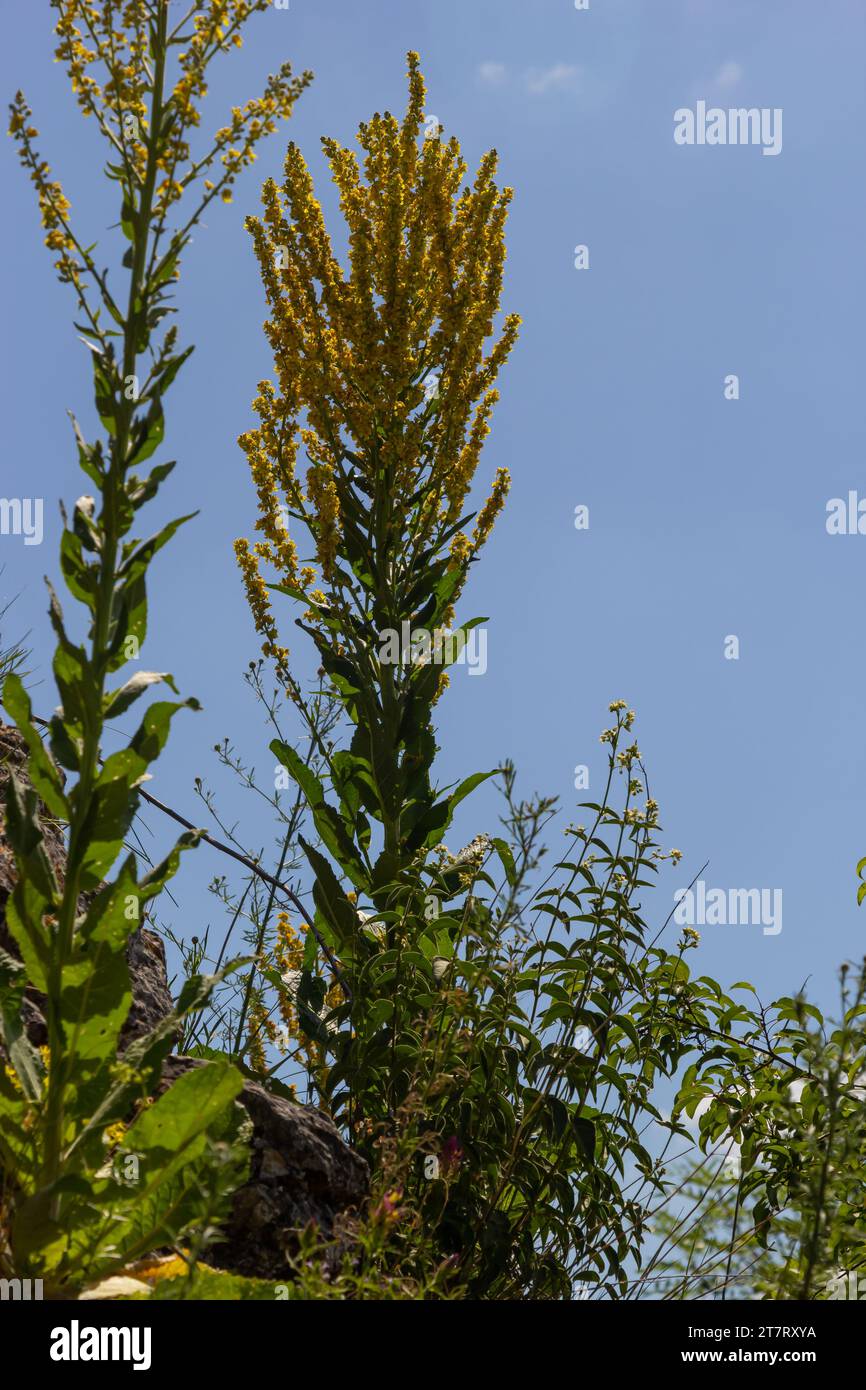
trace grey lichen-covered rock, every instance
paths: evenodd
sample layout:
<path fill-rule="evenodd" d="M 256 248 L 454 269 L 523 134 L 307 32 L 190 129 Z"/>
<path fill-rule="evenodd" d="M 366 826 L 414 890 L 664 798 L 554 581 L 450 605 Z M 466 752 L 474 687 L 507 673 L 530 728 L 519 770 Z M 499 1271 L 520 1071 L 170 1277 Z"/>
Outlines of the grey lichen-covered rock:
<path fill-rule="evenodd" d="M 213 1262 L 233 1272 L 268 1279 L 286 1278 L 298 1231 L 312 1222 L 328 1237 L 340 1214 L 363 1204 L 368 1188 L 369 1169 L 363 1159 L 346 1145 L 330 1118 L 315 1107 L 305 1106 L 269 1092 L 262 1086 L 247 1080 L 239 1097 L 252 1123 L 250 1178 L 234 1195 L 232 1213 L 223 1230 L 225 1238 L 213 1251 Z M 120 1040 L 121 1048 L 157 1025 L 172 1009 L 162 938 L 143 927 L 132 936 L 127 951 L 133 1000 Z M 10 767 L 21 781 L 26 781 L 26 749 L 16 730 L 0 723 L 0 946 L 18 956 L 18 950 L 5 925 L 5 903 L 15 884 L 14 859 L 5 838 L 4 815 L 6 788 Z M 61 883 L 65 866 L 63 828 L 47 818 L 43 822 L 46 850 Z M 38 993 L 29 990 L 25 1004 L 27 1033 L 36 1046 L 48 1041 Z M 207 1062 L 186 1056 L 169 1056 L 164 1064 L 162 1090 L 171 1085 L 183 1072 Z M 86 910 L 87 899 L 81 898 L 80 911 Z"/>
<path fill-rule="evenodd" d="M 131 1007 L 120 1036 L 121 1051 L 129 1043 L 153 1030 L 172 1011 L 173 1002 L 167 979 L 165 948 L 162 937 L 142 927 L 130 937 L 127 950 L 132 996 Z"/>
<path fill-rule="evenodd" d="M 253 1124 L 250 1180 L 235 1194 L 231 1218 L 223 1227 L 224 1238 L 209 1257 L 214 1263 L 233 1272 L 266 1279 L 284 1277 L 297 1242 L 297 1233 L 312 1221 L 324 1236 L 331 1236 L 338 1214 L 361 1206 L 367 1194 L 369 1173 L 366 1162 L 346 1145 L 330 1118 L 319 1110 L 272 1094 L 256 1083 L 246 1081 L 238 1098 Z M 182 1072 L 205 1063 L 191 1057 L 171 1056 L 163 1068 L 164 1084 L 169 1086 Z"/>

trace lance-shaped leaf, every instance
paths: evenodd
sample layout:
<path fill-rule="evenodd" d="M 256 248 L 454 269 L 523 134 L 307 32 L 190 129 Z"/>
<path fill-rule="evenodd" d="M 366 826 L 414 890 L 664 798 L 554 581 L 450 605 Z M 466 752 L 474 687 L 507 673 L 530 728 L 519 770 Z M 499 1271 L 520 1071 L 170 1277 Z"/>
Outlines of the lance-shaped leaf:
<path fill-rule="evenodd" d="M 435 804 L 425 816 L 421 818 L 407 838 L 406 844 L 408 849 L 414 851 L 421 847 L 432 848 L 440 842 L 451 823 L 456 806 L 479 784 L 496 775 L 496 769 L 489 772 L 473 774 L 462 782 L 450 796 Z"/>
<path fill-rule="evenodd" d="M 271 750 L 299 785 L 311 810 L 316 828 L 325 846 L 352 880 L 356 888 L 363 890 L 368 886 L 368 874 L 338 811 L 325 801 L 322 784 L 291 746 L 276 738 L 269 746 Z"/>
<path fill-rule="evenodd" d="M 113 359 L 109 354 L 93 357 L 95 401 L 98 415 L 105 429 L 112 438 L 116 437 L 118 426 L 118 418 L 120 410 L 119 384 Z"/>
<path fill-rule="evenodd" d="M 69 820 L 69 808 L 59 770 L 32 722 L 32 711 L 30 699 L 19 677 L 13 673 L 8 676 L 3 687 L 3 702 L 28 746 L 29 751 L 28 770 L 31 783 L 50 813 L 63 821 Z"/>
<path fill-rule="evenodd" d="M 100 577 L 100 567 L 98 562 L 89 562 L 84 559 L 81 538 L 66 528 L 62 534 L 60 551 L 61 569 L 70 592 L 93 612 L 95 611 Z"/>
<path fill-rule="evenodd" d="M 96 485 L 100 489 L 104 480 L 104 469 L 101 440 L 91 445 L 87 444 L 75 416 L 69 411 L 75 435 L 78 450 L 80 466 Z"/>
<path fill-rule="evenodd" d="M 73 772 L 79 772 L 82 747 L 80 734 L 76 733 L 72 724 L 68 728 L 61 714 L 53 714 L 48 727 L 49 731 L 48 740 L 53 757 L 59 766 Z"/>
<path fill-rule="evenodd" d="M 51 943 L 49 933 L 43 921 L 45 915 L 56 908 L 56 900 L 45 896 L 36 886 L 34 882 L 21 875 L 5 905 L 6 926 L 17 945 L 25 966 L 29 983 L 43 992 L 47 991 L 51 954 Z"/>
<path fill-rule="evenodd" d="M 207 1006 L 215 988 L 233 973 L 251 964 L 250 958 L 237 958 L 212 975 L 195 975 L 186 980 L 174 1009 L 168 1014 L 146 1035 L 133 1041 L 124 1051 L 122 1069 L 109 1087 L 67 1151 L 67 1159 L 84 1147 L 93 1135 L 101 1132 L 108 1124 L 127 1115 L 132 1101 L 152 1093 L 160 1078 L 163 1061 L 175 1045 L 182 1022 L 191 1014 L 197 1013 Z"/>
<path fill-rule="evenodd" d="M 158 532 L 140 544 L 130 548 L 130 553 L 126 555 L 120 569 L 119 575 L 125 585 L 133 583 L 143 576 L 156 553 L 170 540 L 181 526 L 199 514 L 196 512 L 182 516 L 168 523 Z"/>
<path fill-rule="evenodd" d="M 119 596 L 116 616 L 109 651 L 108 671 L 114 672 L 124 665 L 139 652 L 145 640 L 147 631 L 147 599 L 145 579 L 142 574 L 134 582 L 125 584 Z"/>
<path fill-rule="evenodd" d="M 100 551 L 103 539 L 103 534 L 100 526 L 94 518 L 95 500 L 91 495 L 83 495 L 77 499 L 73 513 L 73 530 L 83 547 L 91 553 L 96 553 Z"/>
<path fill-rule="evenodd" d="M 52 902 L 57 896 L 58 886 L 53 867 L 47 857 L 44 847 L 44 837 L 38 811 L 38 798 L 34 789 L 20 783 L 13 772 L 8 779 L 6 801 L 6 836 L 15 853 L 19 872 L 19 884 L 23 880 L 34 887 L 47 901 Z"/>
<path fill-rule="evenodd" d="M 177 688 L 172 675 L 168 673 L 142 671 L 135 674 L 119 689 L 105 696 L 105 719 L 114 718 L 125 712 L 145 690 L 157 683 L 164 682 L 177 694 Z"/>
<path fill-rule="evenodd" d="M 95 897 L 76 935 L 75 952 L 62 974 L 61 1012 L 67 1044 L 84 1061 L 114 1056 L 117 1049 L 117 1040 L 131 1004 L 131 991 L 126 952 L 127 939 L 139 925 L 140 910 L 138 885 L 135 878 L 135 858 L 130 854 L 122 866 L 115 881 L 102 887 Z"/>
<path fill-rule="evenodd" d="M 73 643 L 66 633 L 61 607 L 53 588 L 48 582 L 50 600 L 49 607 L 49 616 L 59 643 L 53 660 L 53 670 L 61 698 L 64 721 L 76 724 L 82 729 L 98 721 L 99 707 L 98 688 L 88 662 L 87 654 L 84 648 Z"/>
<path fill-rule="evenodd" d="M 128 1221 L 121 1220 L 119 1231 L 113 1231 L 106 1253 L 110 1260 L 119 1239 L 129 1261 L 167 1244 L 177 1244 L 188 1228 L 201 1221 L 202 1191 L 219 1189 L 221 1200 L 227 1203 L 229 1193 L 243 1183 L 249 1171 L 249 1151 L 245 1143 L 252 1128 L 242 1108 L 234 1103 L 244 1081 L 237 1069 L 225 1062 L 210 1062 L 196 1067 L 179 1078 L 155 1105 L 144 1110 L 125 1136 L 116 1156 L 122 1165 L 124 1153 L 136 1156 L 142 1180 L 127 1190 Z M 221 1161 L 215 1166 L 209 1150 L 217 1143 L 221 1149 Z"/>
<path fill-rule="evenodd" d="M 168 388 L 173 382 L 182 366 L 194 350 L 194 345 L 191 345 L 178 354 L 168 356 L 160 365 L 152 380 L 148 384 L 148 395 L 164 395 Z"/>
<path fill-rule="evenodd" d="M 95 887 L 111 868 L 137 808 L 138 800 L 137 788 L 145 778 L 149 765 L 158 757 L 167 739 L 171 720 L 177 711 L 187 707 L 198 710 L 198 702 L 191 699 L 183 702 L 155 702 L 146 712 L 129 746 L 106 759 L 90 798 L 84 829 L 85 846 L 81 861 L 81 883 L 83 888 Z"/>
<path fill-rule="evenodd" d="M 128 1014 L 131 998 L 126 949 L 129 937 L 141 925 L 144 904 L 157 895 L 177 869 L 181 852 L 196 845 L 198 837 L 193 831 L 180 838 L 168 856 L 140 882 L 135 881 L 135 856 L 128 856 L 114 882 L 103 886 L 94 898 L 77 932 L 77 953 L 63 977 L 63 1015 L 68 1042 L 83 1059 L 113 1058 L 117 1049 L 117 1039 Z"/>
<path fill-rule="evenodd" d="M 373 777 L 370 762 L 353 750 L 339 750 L 332 755 L 331 766 L 334 785 L 345 805 L 349 821 L 356 821 L 361 804 L 371 809 L 377 817 L 381 815 L 381 803 Z"/>
<path fill-rule="evenodd" d="M 176 466 L 175 461 L 168 461 L 154 467 L 145 479 L 139 479 L 134 473 L 128 478 L 126 491 L 128 500 L 133 509 L 137 510 L 143 505 L 155 497 L 161 484 L 170 474 Z"/>
<path fill-rule="evenodd" d="M 164 414 L 160 400 L 157 396 L 152 402 L 145 416 L 137 422 L 133 430 L 131 443 L 126 461 L 128 467 L 143 462 L 153 454 L 163 441 L 165 428 Z"/>
<path fill-rule="evenodd" d="M 335 947 L 340 955 L 347 958 L 354 955 L 357 932 L 357 918 L 355 908 L 346 896 L 328 860 L 300 835 L 299 841 L 315 874 L 313 890 L 314 900 L 330 931 Z"/>

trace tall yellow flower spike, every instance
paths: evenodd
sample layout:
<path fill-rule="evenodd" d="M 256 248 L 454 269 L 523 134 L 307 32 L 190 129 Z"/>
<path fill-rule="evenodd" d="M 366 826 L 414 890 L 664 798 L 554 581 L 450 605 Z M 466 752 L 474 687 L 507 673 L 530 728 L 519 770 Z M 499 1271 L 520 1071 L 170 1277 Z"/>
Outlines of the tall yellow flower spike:
<path fill-rule="evenodd" d="M 254 407 L 259 425 L 240 436 L 259 496 L 259 528 L 270 544 L 237 549 L 256 625 L 267 649 L 274 646 L 273 615 L 253 581 L 251 565 L 269 564 L 278 580 L 306 596 L 321 581 L 331 613 L 369 626 L 372 611 L 381 620 L 393 606 L 360 554 L 368 540 L 387 573 L 389 593 L 408 589 L 413 568 L 439 554 L 459 573 L 451 598 L 456 600 L 472 559 L 487 539 L 509 488 L 508 473 L 501 468 L 470 539 L 459 531 L 463 510 L 470 493 L 498 394 L 493 384 L 516 339 L 520 318 L 510 314 L 491 344 L 500 301 L 505 257 L 504 228 L 512 190 L 496 186 L 497 155 L 486 153 L 470 186 L 457 140 L 432 131 L 424 116 L 425 88 L 417 54 L 408 54 L 409 101 L 403 120 L 377 113 L 358 129 L 360 156 L 329 138 L 323 141 L 347 230 L 347 256 L 342 265 L 333 248 L 309 170 L 297 146 L 289 145 L 281 185 L 270 179 L 262 187 L 262 216 L 247 218 L 270 315 L 263 326 L 274 354 L 275 383 L 262 383 Z M 304 526 L 312 540 L 321 575 L 305 567 L 298 576 L 294 548 L 275 538 L 276 514 Z M 294 468 L 300 446 L 310 461 L 303 488 Z"/>

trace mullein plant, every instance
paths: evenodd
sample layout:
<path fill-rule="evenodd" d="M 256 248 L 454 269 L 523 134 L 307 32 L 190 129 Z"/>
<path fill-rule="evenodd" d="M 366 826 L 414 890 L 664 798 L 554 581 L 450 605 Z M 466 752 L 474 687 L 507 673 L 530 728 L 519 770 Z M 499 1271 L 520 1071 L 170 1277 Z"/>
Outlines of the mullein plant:
<path fill-rule="evenodd" d="M 713 981 L 691 979 L 685 959 L 691 936 L 667 953 L 651 938 L 640 909 L 641 894 L 664 854 L 657 842 L 658 808 L 648 793 L 630 709 L 614 701 L 607 786 L 585 829 L 572 826 L 558 886 L 548 876 L 530 892 L 545 804 L 513 808 L 505 837 L 480 835 L 455 856 L 442 844 L 459 802 L 496 769 L 472 773 L 452 787 L 436 787 L 434 714 L 452 661 L 480 618 L 456 623 L 455 606 L 508 493 L 508 473 L 500 468 L 478 513 L 466 511 L 497 396 L 494 382 L 517 337 L 518 317 L 499 318 L 510 190 L 496 185 L 496 154 L 486 154 L 470 184 L 458 142 L 424 117 L 425 90 L 416 53 L 409 53 L 406 117 L 377 114 L 358 130 L 363 159 L 328 138 L 323 142 L 348 230 L 345 268 L 334 252 L 303 156 L 290 145 L 282 184 L 264 183 L 262 217 L 247 219 L 269 309 L 264 329 L 274 353 L 275 382 L 261 381 L 254 406 L 259 422 L 240 437 L 258 497 L 257 538 L 236 542 L 237 557 L 263 650 L 312 733 L 309 705 L 282 638 L 281 615 L 287 609 L 316 646 L 321 679 L 343 706 L 345 738 L 322 745 L 318 775 L 283 738 L 270 746 L 302 792 L 316 836 L 300 839 L 309 862 L 315 917 L 285 938 L 285 963 L 272 982 L 293 992 L 292 1029 L 320 1048 L 316 1081 L 324 1104 L 373 1165 L 374 1214 L 387 1211 L 399 1268 L 424 1288 L 427 1276 L 412 1257 L 444 1260 L 455 1286 L 481 1297 L 568 1297 L 578 1279 L 625 1297 L 629 1263 L 640 1258 L 649 1208 L 664 1184 L 642 1135 L 662 1118 L 650 1099 L 659 1077 L 672 1077 L 731 1004 Z M 502 771 L 508 797 L 514 774 Z"/>
<path fill-rule="evenodd" d="M 489 773 L 475 775 L 441 795 L 430 777 L 436 749 L 431 710 L 448 681 L 445 664 L 459 655 L 475 620 L 451 631 L 457 600 L 508 492 L 509 474 L 501 468 L 471 530 L 465 509 L 497 396 L 494 382 L 515 341 L 520 319 L 509 314 L 493 339 L 505 261 L 504 227 L 512 191 L 496 186 L 496 153 L 484 156 L 472 186 L 463 187 L 466 169 L 457 139 L 446 140 L 424 120 L 425 89 L 417 55 L 409 53 L 409 105 L 403 121 L 377 114 L 358 131 L 365 163 L 331 139 L 323 141 L 348 227 L 348 275 L 334 254 L 307 165 L 296 145 L 288 149 L 282 186 L 269 179 L 262 190 L 263 217 L 247 219 L 271 315 L 264 327 L 274 353 L 277 385 L 262 381 L 254 405 L 259 423 L 240 438 L 259 497 L 258 540 L 236 542 L 236 553 L 262 646 L 304 716 L 305 699 L 289 668 L 272 607 L 272 591 L 302 604 L 301 625 L 317 645 L 322 669 L 354 729 L 349 747 L 327 753 L 327 777 L 335 802 L 286 741 L 271 746 L 304 792 L 318 837 L 352 885 L 348 896 L 319 847 L 303 842 L 315 875 L 316 926 L 354 980 L 351 997 L 365 993 L 364 964 L 384 944 L 387 956 L 439 907 L 419 878 L 418 867 L 441 840 L 461 799 Z M 303 1016 L 323 1042 L 325 986 L 309 969 L 319 938 L 310 932 L 297 1000 Z M 419 660 L 404 666 L 382 651 L 387 635 L 404 634 L 405 624 L 430 655 L 436 632 L 453 636 L 445 661 Z M 312 539 L 315 564 L 301 563 L 289 527 L 300 522 Z M 301 445 L 309 465 L 298 472 Z"/>
<path fill-rule="evenodd" d="M 268 179 L 263 190 L 263 218 L 248 218 L 270 313 L 265 330 L 274 353 L 278 387 L 262 381 L 254 405 L 260 424 L 240 437 L 259 498 L 258 541 L 237 541 L 236 552 L 265 655 L 272 658 L 299 702 L 269 598 L 272 588 L 303 604 L 305 626 L 356 730 L 350 748 L 331 760 L 330 774 L 343 809 L 329 807 L 311 783 L 317 830 L 327 846 L 342 856 L 355 889 L 384 911 L 394 886 L 418 853 L 439 843 L 458 801 L 479 778 L 438 801 L 429 778 L 436 747 L 430 710 L 448 679 L 443 662 L 423 661 L 404 667 L 382 650 L 387 636 L 410 632 L 430 653 L 434 633 L 448 631 L 471 564 L 487 539 L 509 488 L 508 472 L 501 468 L 470 534 L 464 510 L 498 393 L 493 384 L 515 341 L 520 319 L 509 314 L 492 344 L 505 260 L 504 228 L 511 191 L 495 185 L 496 153 L 484 156 L 472 187 L 461 188 L 466 171 L 457 139 L 419 138 L 424 118 L 424 85 L 415 53 L 409 55 L 409 106 L 403 122 L 378 114 L 359 130 L 365 178 L 352 151 L 323 140 L 349 230 L 349 274 L 345 277 L 332 248 L 306 163 L 296 145 L 289 146 L 282 187 Z M 316 565 L 301 564 L 288 521 L 304 525 L 314 544 Z M 473 621 L 455 630 L 450 656 L 459 655 Z M 293 775 L 302 775 L 293 751 L 279 748 Z M 296 468 L 301 444 L 309 463 L 304 476 Z M 371 821 L 381 832 L 374 856 Z M 262 567 L 277 578 L 268 586 Z"/>
<path fill-rule="evenodd" d="M 197 0 L 185 9 L 162 0 L 55 0 L 57 49 L 82 113 L 96 123 L 109 149 L 106 175 L 116 187 L 124 249 L 116 285 L 72 222 L 69 201 L 38 152 L 30 108 L 20 92 L 12 104 L 10 129 L 37 194 L 45 236 L 61 281 L 72 286 L 78 309 L 76 326 L 91 355 L 101 436 L 88 443 L 73 420 L 79 461 L 92 489 L 64 517 L 59 559 L 66 588 L 86 612 L 87 639 L 73 637 L 53 588 L 49 612 L 57 643 L 53 668 L 61 703 L 41 738 L 24 685 L 14 672 L 4 680 L 3 702 L 29 748 L 29 788 L 11 777 L 4 821 L 19 876 L 5 918 L 20 957 L 0 955 L 0 1013 L 4 1059 L 0 1074 L 0 1167 L 2 1171 L 1 1273 L 44 1278 L 47 1289 L 67 1293 L 156 1249 L 185 1240 L 195 1252 L 229 1191 L 243 1179 L 246 1157 L 238 1143 L 240 1074 L 226 1062 L 206 1065 L 184 1076 L 153 1104 L 161 1064 L 188 1014 L 205 1006 L 215 979 L 200 975 L 186 982 L 173 1015 L 118 1056 L 118 1038 L 131 1003 L 127 942 L 197 836 L 184 834 L 155 869 L 139 878 L 135 855 L 125 857 L 109 880 L 138 805 L 138 790 L 165 745 L 173 716 L 196 700 L 162 700 L 148 706 L 127 746 L 105 756 L 102 732 L 159 682 L 176 692 L 172 676 L 137 666 L 147 627 L 146 576 L 151 561 L 188 517 L 171 522 L 145 541 L 134 537 L 137 514 L 159 491 L 175 464 L 146 465 L 164 440 L 164 397 L 192 348 L 177 349 L 177 329 L 165 326 L 182 254 L 205 208 L 216 198 L 229 202 L 236 177 L 291 109 L 310 76 L 293 77 L 287 64 L 195 154 L 191 147 L 213 58 L 242 42 L 242 28 L 268 0 Z M 41 996 L 49 1040 L 42 1050 L 30 1046 L 21 1018 L 26 988 Z M 45 853 L 44 817 L 66 826 L 67 862 L 59 875 Z"/>

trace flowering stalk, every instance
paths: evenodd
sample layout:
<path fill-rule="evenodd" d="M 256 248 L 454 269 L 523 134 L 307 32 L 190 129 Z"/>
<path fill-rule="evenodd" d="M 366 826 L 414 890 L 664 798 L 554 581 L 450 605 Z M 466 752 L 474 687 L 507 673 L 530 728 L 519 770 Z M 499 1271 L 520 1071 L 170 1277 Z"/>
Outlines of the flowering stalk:
<path fill-rule="evenodd" d="M 181 851 L 197 843 L 195 833 L 184 835 L 161 865 L 139 881 L 134 855 L 127 856 L 113 882 L 105 882 L 136 812 L 139 788 L 165 743 L 174 713 L 198 701 L 157 702 L 148 709 L 128 746 L 102 760 L 103 724 L 124 714 L 152 684 L 175 684 L 168 673 L 138 671 L 114 689 L 110 677 L 139 656 L 147 625 L 146 572 L 153 557 L 189 517 L 172 521 L 143 543 L 130 535 L 138 511 L 155 496 L 175 464 L 159 463 L 143 478 L 135 472 L 161 445 L 164 433 L 163 397 L 192 349 L 177 353 L 175 327 L 157 339 L 190 230 L 216 191 L 229 200 L 231 185 L 261 137 L 275 128 L 305 84 L 284 67 L 263 98 L 237 112 L 230 128 L 238 148 L 220 131 L 209 154 L 192 163 L 185 135 L 199 120 L 193 100 L 205 93 L 207 65 L 266 0 L 198 0 L 170 33 L 168 1 L 55 0 L 59 57 L 85 115 L 94 115 L 116 159 L 105 171 L 119 186 L 126 281 L 125 310 L 71 224 L 69 202 L 35 147 L 31 113 L 21 92 L 12 105 L 10 129 L 36 188 L 48 247 L 56 253 L 59 279 L 73 286 L 84 322 L 76 324 L 93 356 L 95 404 L 106 437 L 89 445 L 74 421 L 79 460 L 99 497 L 81 496 L 61 538 L 61 567 L 68 589 L 89 613 L 88 645 L 74 643 L 53 589 L 49 613 L 58 643 L 53 668 L 62 702 L 43 745 L 20 678 L 7 676 L 2 698 L 29 747 L 30 791 L 11 778 L 6 819 L 19 879 L 7 908 L 7 922 L 24 965 L 4 957 L 0 978 L 4 1042 L 13 1070 L 0 1087 L 0 1156 L 19 1198 L 12 1239 L 14 1259 L 70 1280 L 86 1265 L 116 1261 L 124 1251 L 122 1210 L 131 1200 L 99 1172 L 104 1140 L 135 1099 L 150 1094 L 179 1018 L 206 1000 L 213 981 L 189 981 L 173 1019 L 117 1059 L 118 1036 L 131 1003 L 125 946 L 151 900 L 177 869 Z M 232 1067 L 218 1065 L 205 1080 L 187 1078 L 157 1105 L 187 1132 L 171 1162 L 176 1166 L 202 1145 L 241 1083 Z M 183 1227 L 183 1202 L 174 1198 L 170 1226 L 160 1205 L 152 1206 L 152 1186 L 167 1175 L 163 1158 L 136 1197 L 148 1215 L 129 1218 L 127 1253 L 143 1253 Z M 47 1070 L 21 1030 L 20 1012 L 25 984 L 43 994 L 48 1036 Z M 38 800 L 69 829 L 65 873 L 59 884 L 43 847 Z M 168 209 L 219 158 L 224 171 L 181 227 L 167 231 Z M 96 1229 L 79 1178 L 85 1175 L 106 1209 L 117 1204 L 109 1249 L 105 1224 Z M 156 1149 L 160 1122 L 141 1118 L 122 1142 Z M 178 48 L 179 77 L 172 89 L 167 73 Z"/>
<path fill-rule="evenodd" d="M 321 840 L 351 884 L 352 894 L 382 914 L 392 909 L 395 887 L 412 882 L 412 866 L 439 843 L 459 802 L 481 778 L 469 777 L 449 795 L 438 796 L 430 778 L 436 749 L 431 712 L 474 621 L 463 625 L 437 661 L 435 635 L 449 629 L 470 565 L 487 539 L 509 488 L 508 472 L 501 468 L 472 529 L 464 512 L 497 395 L 493 384 L 516 338 L 519 319 L 510 314 L 492 344 L 505 260 L 504 227 L 512 191 L 496 187 L 496 152 L 485 154 L 472 185 L 461 187 L 467 169 L 456 138 L 421 138 L 425 90 L 416 53 L 408 54 L 409 105 L 402 123 L 386 112 L 359 127 L 363 172 L 354 153 L 330 139 L 323 141 L 349 232 L 347 271 L 335 256 L 307 166 L 296 146 L 288 147 L 283 185 L 264 183 L 262 217 L 248 220 L 270 314 L 264 328 L 274 353 L 277 383 L 261 382 L 254 406 L 260 423 L 240 437 L 259 497 L 258 541 L 238 540 L 236 549 L 254 621 L 294 700 L 303 707 L 271 601 L 274 590 L 304 605 L 299 624 L 315 641 L 324 672 L 354 728 L 350 745 L 328 757 L 328 776 L 338 807 L 285 743 L 271 745 L 305 792 Z M 316 881 L 316 902 L 329 940 L 346 961 L 358 956 L 358 913 L 324 857 L 309 846 Z M 402 634 L 407 624 L 413 635 L 412 659 L 403 664 L 388 646 L 387 634 Z M 307 531 L 317 565 L 300 563 L 291 523 Z M 301 448 L 308 459 L 305 476 L 295 471 Z"/>

